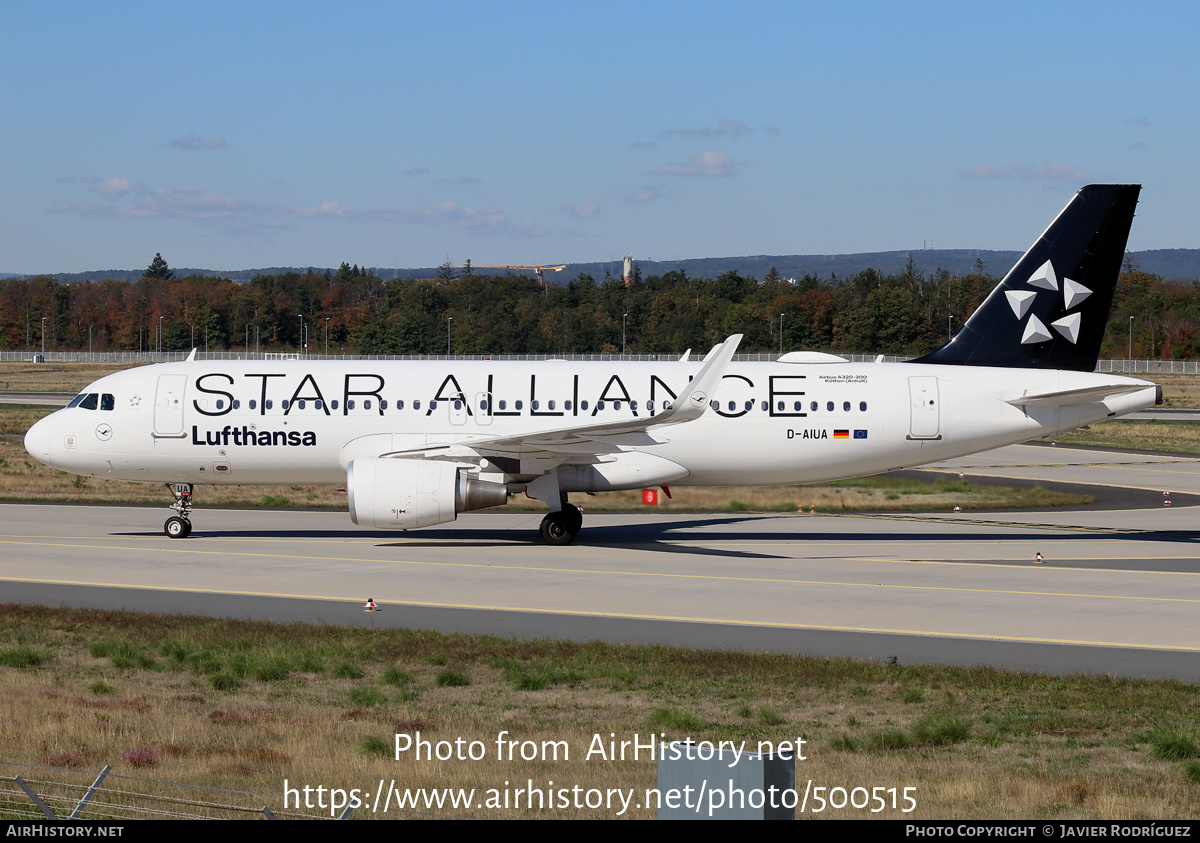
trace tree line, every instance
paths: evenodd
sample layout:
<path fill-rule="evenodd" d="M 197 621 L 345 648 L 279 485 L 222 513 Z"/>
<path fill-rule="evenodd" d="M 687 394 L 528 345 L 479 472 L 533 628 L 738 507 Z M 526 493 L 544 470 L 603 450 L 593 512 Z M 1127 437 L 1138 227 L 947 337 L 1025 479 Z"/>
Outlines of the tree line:
<path fill-rule="evenodd" d="M 246 284 L 208 275 L 176 278 L 158 254 L 138 282 L 107 280 L 65 284 L 47 276 L 0 280 L 0 349 L 29 349 L 44 348 L 71 350 L 227 350 L 296 351 L 306 343 L 311 352 L 382 354 L 463 354 L 676 353 L 688 348 L 702 352 L 734 332 L 745 335 L 740 351 L 811 350 L 915 356 L 937 348 L 975 309 L 998 281 L 982 271 L 957 276 L 941 269 L 926 275 L 910 259 L 904 271 L 890 276 L 869 269 L 847 277 L 783 279 L 773 270 L 760 280 L 731 271 L 712 279 L 689 277 L 681 270 L 643 277 L 637 267 L 628 287 L 621 279 L 580 274 L 563 285 L 540 286 L 534 278 L 517 275 L 490 275 L 443 265 L 432 280 L 386 280 L 346 263 L 337 271 L 259 275 Z M 1164 280 L 1127 263 L 1121 275 L 1102 355 L 1122 358 L 1128 353 L 1131 327 L 1134 357 L 1184 359 L 1200 356 L 1200 283 Z"/>

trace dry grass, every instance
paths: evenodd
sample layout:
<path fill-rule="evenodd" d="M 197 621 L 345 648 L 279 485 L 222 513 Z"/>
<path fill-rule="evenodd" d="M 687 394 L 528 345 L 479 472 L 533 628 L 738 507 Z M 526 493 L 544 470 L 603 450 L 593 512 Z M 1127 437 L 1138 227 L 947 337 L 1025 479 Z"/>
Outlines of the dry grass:
<path fill-rule="evenodd" d="M 1190 454 L 1200 454 L 1200 423 L 1147 420 L 1114 420 L 1091 425 L 1089 429 L 1081 429 L 1053 438 L 1057 443 L 1086 445 L 1133 450 L 1146 450 Z"/>
<path fill-rule="evenodd" d="M 20 646 L 42 655 L 40 667 L 0 667 L 0 757 L 6 761 L 97 769 L 107 762 L 120 774 L 280 794 L 283 782 L 361 788 L 392 780 L 402 787 L 523 787 L 529 778 L 539 787 L 636 788 L 639 794 L 656 783 L 654 762 L 584 760 L 594 735 L 621 740 L 661 732 L 671 739 L 773 741 L 805 739 L 807 760 L 797 764 L 801 789 L 808 779 L 830 787 L 916 787 L 916 818 L 1165 819 L 1197 815 L 1200 794 L 1185 773 L 1184 762 L 1156 757 L 1156 734 L 1195 735 L 1200 689 L 1193 685 L 1080 677 L 1059 679 L 984 669 L 921 667 L 774 655 L 539 641 L 529 642 L 408 631 L 366 630 L 0 606 L 0 655 Z M 419 731 L 428 739 L 483 741 L 488 760 L 431 762 L 391 758 L 395 734 Z M 496 761 L 494 741 L 502 729 L 517 741 L 568 741 L 569 761 Z M 481 817 L 609 817 L 611 811 L 555 808 L 442 811 Z M 440 685 L 437 674 L 452 668 L 469 676 L 468 686 Z M 225 674 L 239 684 L 232 690 L 214 690 L 214 678 Z"/>
<path fill-rule="evenodd" d="M 35 364 L 28 362 L 0 362 L 0 392 L 50 392 L 77 393 L 95 380 L 118 371 L 133 368 L 138 364 L 92 363 L 53 363 Z"/>
<path fill-rule="evenodd" d="M 1160 375 L 1142 375 L 1137 377 L 1159 384 L 1163 387 L 1164 399 L 1164 406 L 1172 408 L 1200 408 L 1200 375 L 1180 375 L 1162 374 Z"/>

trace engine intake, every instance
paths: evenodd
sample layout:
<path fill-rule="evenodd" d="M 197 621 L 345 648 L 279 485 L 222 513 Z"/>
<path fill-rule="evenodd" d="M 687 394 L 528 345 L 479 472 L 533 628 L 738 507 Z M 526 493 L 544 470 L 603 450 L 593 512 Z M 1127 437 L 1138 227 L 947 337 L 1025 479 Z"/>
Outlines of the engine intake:
<path fill-rule="evenodd" d="M 507 488 L 504 484 L 479 480 L 469 475 L 471 466 L 430 460 L 374 458 L 353 459 L 347 467 L 347 488 L 351 518 L 356 525 L 378 529 L 412 529 L 454 521 L 459 512 L 502 505 L 507 502 Z"/>

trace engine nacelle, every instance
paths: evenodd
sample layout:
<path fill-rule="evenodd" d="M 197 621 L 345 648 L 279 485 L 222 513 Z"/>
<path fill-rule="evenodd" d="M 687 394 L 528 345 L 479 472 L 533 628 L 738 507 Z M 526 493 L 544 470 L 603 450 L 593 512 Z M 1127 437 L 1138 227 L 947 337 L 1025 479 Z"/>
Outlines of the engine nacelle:
<path fill-rule="evenodd" d="M 459 512 L 499 505 L 507 503 L 507 488 L 504 484 L 478 480 L 470 476 L 468 466 L 432 460 L 396 459 L 374 457 L 353 459 L 347 467 L 347 487 L 350 514 L 355 525 L 379 529 L 412 529 L 453 521 Z"/>

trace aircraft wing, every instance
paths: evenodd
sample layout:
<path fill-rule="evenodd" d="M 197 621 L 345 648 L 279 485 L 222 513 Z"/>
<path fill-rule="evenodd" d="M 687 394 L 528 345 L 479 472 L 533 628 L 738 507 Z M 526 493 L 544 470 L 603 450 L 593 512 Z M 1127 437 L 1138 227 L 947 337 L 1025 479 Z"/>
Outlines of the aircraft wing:
<path fill-rule="evenodd" d="M 666 409 L 652 416 L 644 416 L 623 421 L 607 421 L 521 434 L 464 440 L 383 454 L 387 457 L 455 458 L 471 454 L 493 454 L 510 455 L 539 453 L 568 455 L 616 451 L 620 445 L 649 444 L 653 441 L 646 435 L 649 429 L 683 423 L 697 419 L 704 414 L 742 338 L 742 334 L 734 334 L 714 348 L 686 390 Z"/>

